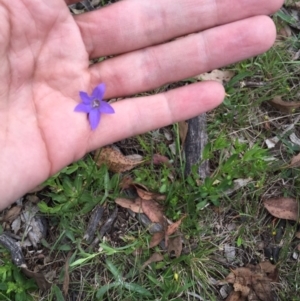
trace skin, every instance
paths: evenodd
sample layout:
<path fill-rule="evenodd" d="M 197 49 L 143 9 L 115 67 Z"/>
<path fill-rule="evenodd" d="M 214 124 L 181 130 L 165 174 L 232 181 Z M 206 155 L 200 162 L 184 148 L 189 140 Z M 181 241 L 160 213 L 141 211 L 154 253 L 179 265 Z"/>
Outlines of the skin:
<path fill-rule="evenodd" d="M 214 82 L 198 83 L 153 96 L 127 99 L 113 104 L 116 113 L 112 115 L 103 115 L 100 125 L 95 131 L 91 131 L 85 114 L 72 112 L 79 101 L 78 90 L 89 92 L 102 81 L 107 85 L 106 98 L 130 95 L 155 88 L 165 84 L 199 74 L 264 52 L 272 46 L 276 35 L 274 24 L 267 15 L 276 11 L 283 4 L 283 0 L 125 0 L 99 10 L 74 17 L 69 12 L 64 0 L 41 1 L 37 0 L 22 0 L 14 1 L 0 0 L 0 194 L 0 209 L 4 208 L 70 163 L 81 158 L 88 152 L 110 143 L 182 120 L 188 119 L 210 110 L 220 104 L 224 97 L 224 87 Z M 89 68 L 89 58 L 115 54 L 119 55 Z"/>

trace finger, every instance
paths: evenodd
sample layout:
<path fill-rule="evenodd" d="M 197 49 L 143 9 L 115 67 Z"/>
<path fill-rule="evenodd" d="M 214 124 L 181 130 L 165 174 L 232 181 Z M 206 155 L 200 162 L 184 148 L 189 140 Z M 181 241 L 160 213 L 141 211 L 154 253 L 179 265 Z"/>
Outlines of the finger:
<path fill-rule="evenodd" d="M 129 95 L 155 88 L 167 83 L 174 82 L 186 78 L 233 63 L 266 51 L 273 44 L 276 34 L 275 28 L 273 22 L 267 17 L 263 16 L 259 16 L 225 25 L 196 34 L 181 38 L 171 42 L 126 54 L 107 60 L 91 67 L 91 87 L 95 87 L 100 82 L 105 82 L 107 86 L 106 98 L 125 95 Z"/>
<path fill-rule="evenodd" d="M 224 90 L 223 86 L 215 82 L 202 82 L 172 90 L 165 93 L 159 94 L 152 96 L 128 99 L 113 103 L 115 115 L 102 115 L 101 123 L 98 129 L 91 134 L 88 147 L 90 151 L 100 147 L 128 137 L 136 135 L 158 128 L 168 125 L 181 120 L 185 120 L 193 117 L 212 109 L 221 103 L 224 97 Z"/>
<path fill-rule="evenodd" d="M 78 0 L 65 0 L 65 1 L 67 5 L 74 4 L 82 1 Z"/>
<path fill-rule="evenodd" d="M 242 1 L 240 0 L 221 0 L 223 1 L 199 0 L 130 0 L 128 1 L 122 1 L 93 12 L 76 16 L 75 19 L 81 31 L 86 48 L 91 57 L 98 57 L 102 56 L 122 53 L 167 41 L 174 38 L 238 20 L 257 15 L 267 15 L 277 10 L 282 5 L 283 0 L 272 0 L 267 1 L 255 0 Z"/>

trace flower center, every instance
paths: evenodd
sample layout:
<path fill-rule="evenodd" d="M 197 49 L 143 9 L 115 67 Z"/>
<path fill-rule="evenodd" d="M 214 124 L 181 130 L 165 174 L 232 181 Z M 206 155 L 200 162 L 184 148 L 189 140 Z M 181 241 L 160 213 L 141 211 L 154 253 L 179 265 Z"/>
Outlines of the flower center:
<path fill-rule="evenodd" d="M 96 108 L 100 107 L 100 101 L 98 99 L 94 99 L 92 102 L 91 106 L 93 107 L 91 108 Z"/>

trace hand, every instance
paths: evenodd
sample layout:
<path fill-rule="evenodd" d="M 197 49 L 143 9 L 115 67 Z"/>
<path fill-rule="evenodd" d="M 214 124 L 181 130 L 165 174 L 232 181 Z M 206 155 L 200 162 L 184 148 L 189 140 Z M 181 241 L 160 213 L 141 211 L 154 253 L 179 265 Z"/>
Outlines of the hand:
<path fill-rule="evenodd" d="M 80 158 L 86 153 L 98 147 L 178 121 L 196 116 L 217 106 L 224 97 L 223 86 L 213 82 L 199 83 L 154 96 L 127 99 L 113 104 L 116 113 L 112 115 L 103 115 L 100 125 L 95 131 L 91 131 L 85 114 L 73 112 L 74 108 L 80 101 L 79 90 L 91 93 L 92 89 L 102 81 L 107 87 L 105 98 L 130 95 L 211 70 L 264 52 L 274 43 L 275 29 L 271 20 L 265 16 L 277 10 L 284 0 L 225 0 L 221 1 L 203 0 L 126 0 L 93 12 L 72 17 L 64 0 L 24 0 L 12 1 L 0 0 L 0 150 L 0 210 L 68 164 Z M 119 55 L 89 68 L 89 59 L 114 54 Z"/>

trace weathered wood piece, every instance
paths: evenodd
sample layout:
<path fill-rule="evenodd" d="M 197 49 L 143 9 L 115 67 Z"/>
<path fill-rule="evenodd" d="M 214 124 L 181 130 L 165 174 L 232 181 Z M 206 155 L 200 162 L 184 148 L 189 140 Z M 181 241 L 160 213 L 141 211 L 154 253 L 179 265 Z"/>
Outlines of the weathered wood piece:
<path fill-rule="evenodd" d="M 118 213 L 118 208 L 116 207 L 113 212 L 101 228 L 99 233 L 97 237 L 95 238 L 90 246 L 90 248 L 94 248 L 100 241 L 106 233 L 108 233 L 111 229 L 117 217 Z"/>
<path fill-rule="evenodd" d="M 99 205 L 94 209 L 94 210 L 91 217 L 86 231 L 83 238 L 84 239 L 86 240 L 88 244 L 91 243 L 95 235 L 96 230 L 103 215 L 104 209 L 104 207 Z"/>
<path fill-rule="evenodd" d="M 12 260 L 15 265 L 19 267 L 20 266 L 26 263 L 25 262 L 25 261 L 21 248 L 13 238 L 7 233 L 4 233 L 0 235 L 0 244 L 2 244 L 11 254 Z"/>
<path fill-rule="evenodd" d="M 202 153 L 208 139 L 206 129 L 206 114 L 202 114 L 198 116 L 189 120 L 188 121 L 188 131 L 184 147 L 186 162 L 185 173 L 186 175 L 190 174 L 192 169 L 193 165 L 198 165 L 197 170 L 199 175 L 202 180 L 210 175 L 209 168 L 209 164 L 208 160 L 204 161 L 203 163 L 199 164 L 202 158 Z"/>

